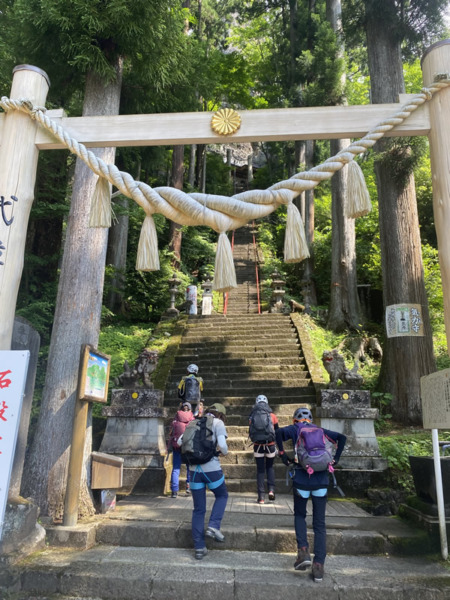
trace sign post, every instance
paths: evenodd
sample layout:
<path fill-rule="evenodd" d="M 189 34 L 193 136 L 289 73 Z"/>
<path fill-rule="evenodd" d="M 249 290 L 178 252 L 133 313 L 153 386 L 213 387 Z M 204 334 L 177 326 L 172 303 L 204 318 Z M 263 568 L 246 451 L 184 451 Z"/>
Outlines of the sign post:
<path fill-rule="evenodd" d="M 103 403 L 107 402 L 108 387 L 111 357 L 100 352 L 88 344 L 82 346 L 81 357 L 81 363 L 75 409 L 68 473 L 68 477 L 64 507 L 63 526 L 76 526 L 78 519 L 78 504 L 83 463 L 87 420 L 89 403 L 95 401 Z"/>
<path fill-rule="evenodd" d="M 433 452 L 435 475 L 436 493 L 437 499 L 442 558 L 447 561 L 448 555 L 448 550 L 444 501 L 438 434 L 438 429 L 446 429 L 450 428 L 450 369 L 446 369 L 420 378 L 422 400 L 423 422 L 424 429 L 431 429 L 432 433 Z"/>
<path fill-rule="evenodd" d="M 14 455 L 20 421 L 20 417 L 30 354 L 30 351 L 0 351 L 0 541 L 3 533 L 3 527 Z"/>

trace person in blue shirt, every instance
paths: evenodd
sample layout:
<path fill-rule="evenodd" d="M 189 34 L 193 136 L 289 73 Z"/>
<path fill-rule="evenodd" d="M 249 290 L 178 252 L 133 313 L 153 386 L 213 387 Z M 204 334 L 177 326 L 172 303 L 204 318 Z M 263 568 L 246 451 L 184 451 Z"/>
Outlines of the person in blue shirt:
<path fill-rule="evenodd" d="M 325 517 L 327 498 L 327 490 L 329 483 L 329 474 L 327 470 L 314 472 L 310 475 L 304 468 L 296 464 L 293 476 L 294 521 L 298 553 L 294 566 L 294 570 L 305 570 L 312 565 L 312 575 L 315 582 L 321 582 L 323 578 L 326 553 L 326 524 Z M 312 424 L 312 414 L 308 408 L 298 408 L 293 414 L 293 424 L 276 430 L 275 435 L 280 457 L 285 465 L 289 465 L 293 461 L 285 454 L 283 442 L 292 441 L 294 449 L 298 437 L 299 429 L 306 424 Z M 314 561 L 312 564 L 307 537 L 306 514 L 307 501 L 311 496 L 313 513 L 314 549 Z M 325 435 L 335 442 L 337 446 L 332 465 L 335 466 L 338 462 L 346 442 L 346 436 L 340 433 L 324 429 Z"/>

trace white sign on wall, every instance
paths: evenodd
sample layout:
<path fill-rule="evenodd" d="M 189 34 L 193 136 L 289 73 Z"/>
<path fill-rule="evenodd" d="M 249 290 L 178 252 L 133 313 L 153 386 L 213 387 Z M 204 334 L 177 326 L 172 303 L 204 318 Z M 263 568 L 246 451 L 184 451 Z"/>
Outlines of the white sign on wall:
<path fill-rule="evenodd" d="M 421 377 L 420 381 L 423 419 L 423 425 L 424 429 L 446 429 L 450 428 L 450 369 L 446 369 Z"/>
<path fill-rule="evenodd" d="M 398 304 L 386 306 L 386 330 L 388 338 L 396 337 L 409 336 L 413 337 L 420 336 L 424 336 L 422 313 L 421 305 L 415 304 Z"/>
<path fill-rule="evenodd" d="M 29 351 L 0 351 L 0 541 L 2 537 L 4 518 L 5 514 L 10 480 L 17 438 L 29 359 L 30 355 Z"/>

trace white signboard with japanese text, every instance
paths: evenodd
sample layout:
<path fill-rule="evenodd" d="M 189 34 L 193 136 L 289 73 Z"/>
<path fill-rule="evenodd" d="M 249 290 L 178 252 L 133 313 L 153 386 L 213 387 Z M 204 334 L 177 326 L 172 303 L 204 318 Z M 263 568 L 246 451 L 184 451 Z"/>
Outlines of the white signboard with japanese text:
<path fill-rule="evenodd" d="M 450 369 L 445 369 L 420 378 L 423 419 L 423 425 L 424 429 L 450 429 Z"/>
<path fill-rule="evenodd" d="M 30 353 L 22 351 L 0 351 L 0 541 L 2 536 L 9 486 L 19 426 L 23 398 Z"/>
<path fill-rule="evenodd" d="M 422 311 L 421 305 L 413 304 L 398 304 L 394 305 L 386 306 L 386 331 L 389 338 L 395 337 L 410 336 L 414 337 L 419 336 L 424 336 L 423 326 Z"/>

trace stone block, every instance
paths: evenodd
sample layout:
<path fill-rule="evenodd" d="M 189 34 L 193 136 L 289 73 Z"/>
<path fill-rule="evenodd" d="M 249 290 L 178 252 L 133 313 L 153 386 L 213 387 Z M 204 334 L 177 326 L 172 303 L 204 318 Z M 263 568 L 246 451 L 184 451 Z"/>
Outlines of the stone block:
<path fill-rule="evenodd" d="M 85 550 L 92 547 L 96 544 L 96 529 L 98 525 L 96 522 L 91 524 L 79 524 L 74 526 L 52 525 L 46 527 L 47 538 L 47 542 L 50 546 L 65 547 L 71 547 Z"/>
<path fill-rule="evenodd" d="M 335 390 L 331 389 L 320 390 L 319 397 L 319 405 L 323 408 L 334 408 L 338 407 L 355 408 L 370 408 L 371 402 L 370 392 L 366 390 L 351 390 L 339 389 Z"/>

